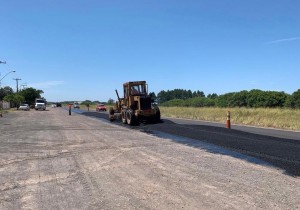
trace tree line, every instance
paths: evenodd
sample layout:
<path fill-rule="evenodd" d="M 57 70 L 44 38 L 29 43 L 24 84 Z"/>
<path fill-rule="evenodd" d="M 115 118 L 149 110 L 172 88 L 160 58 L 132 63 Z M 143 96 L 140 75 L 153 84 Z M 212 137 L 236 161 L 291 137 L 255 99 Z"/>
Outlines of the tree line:
<path fill-rule="evenodd" d="M 38 90 L 30 87 L 22 90 L 18 92 L 14 92 L 12 88 L 8 86 L 1 88 L 0 89 L 0 101 L 2 100 L 10 102 L 13 106 L 17 106 L 17 108 L 20 104 L 21 103 L 25 103 L 30 105 L 34 105 L 36 97 L 37 98 L 41 98 L 41 94 L 44 92 L 42 90 Z"/>
<path fill-rule="evenodd" d="M 180 89 L 173 89 L 175 90 L 160 91 L 157 96 L 153 93 L 151 93 L 152 97 L 156 100 L 159 105 L 164 106 L 173 106 L 196 107 L 243 107 L 256 108 L 260 107 L 269 108 L 279 107 L 296 108 L 300 108 L 300 89 L 291 94 L 288 94 L 284 92 L 274 91 L 265 91 L 254 89 L 249 91 L 245 90 L 238 92 L 232 92 L 220 95 L 217 95 L 216 93 L 205 95 L 203 91 L 195 91 Z"/>

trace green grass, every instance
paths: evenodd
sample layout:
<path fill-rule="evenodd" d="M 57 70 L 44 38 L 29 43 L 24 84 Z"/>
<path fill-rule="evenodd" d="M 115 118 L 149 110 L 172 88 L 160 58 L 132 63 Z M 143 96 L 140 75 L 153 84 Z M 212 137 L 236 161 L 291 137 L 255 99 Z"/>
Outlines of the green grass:
<path fill-rule="evenodd" d="M 96 105 L 90 105 L 89 108 L 90 111 L 95 111 L 96 109 Z M 88 110 L 88 107 L 84 105 L 80 105 L 80 109 L 84 110 Z"/>
<path fill-rule="evenodd" d="M 181 107 L 160 107 L 162 116 L 167 117 L 190 119 L 220 122 L 226 123 L 227 115 L 227 111 L 230 111 L 231 115 L 231 123 L 234 124 L 253 125 L 251 126 L 269 127 L 282 129 L 295 130 L 300 130 L 300 109 L 261 108 L 254 109 L 250 108 L 203 108 Z"/>

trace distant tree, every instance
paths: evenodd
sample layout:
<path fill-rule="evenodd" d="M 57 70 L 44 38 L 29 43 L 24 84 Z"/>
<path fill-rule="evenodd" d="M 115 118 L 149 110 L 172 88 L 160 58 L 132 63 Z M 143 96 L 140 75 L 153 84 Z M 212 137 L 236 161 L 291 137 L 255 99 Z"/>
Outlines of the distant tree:
<path fill-rule="evenodd" d="M 14 92 L 12 88 L 8 86 L 4 86 L 6 87 L 0 88 L 0 100 L 4 100 L 3 99 L 5 96 L 13 94 Z"/>
<path fill-rule="evenodd" d="M 113 99 L 109 98 L 109 101 L 108 99 L 107 104 L 111 105 L 115 103 L 115 101 Z"/>
<path fill-rule="evenodd" d="M 193 94 L 191 90 L 188 90 L 186 93 L 186 98 L 192 98 L 193 96 Z"/>
<path fill-rule="evenodd" d="M 232 99 L 230 100 L 229 105 L 231 107 L 247 107 L 247 103 L 248 91 L 244 90 L 244 91 L 237 92 L 232 95 Z"/>
<path fill-rule="evenodd" d="M 289 108 L 294 108 L 293 98 L 292 95 L 287 95 L 287 97 L 284 103 L 284 107 Z"/>
<path fill-rule="evenodd" d="M 87 106 L 92 104 L 94 103 L 90 100 L 86 100 L 82 102 L 81 103 L 81 104 Z"/>
<path fill-rule="evenodd" d="M 214 99 L 218 97 L 219 96 L 215 93 L 211 93 L 213 94 L 209 94 L 208 93 L 207 98 Z"/>
<path fill-rule="evenodd" d="M 252 89 L 254 90 L 249 91 L 247 99 L 247 106 L 252 108 L 263 107 L 265 98 L 264 99 L 264 94 L 262 90 L 256 89 Z"/>
<path fill-rule="evenodd" d="M 300 89 L 299 89 L 293 93 L 292 96 L 292 101 L 293 107 L 298 108 L 300 108 Z"/>
<path fill-rule="evenodd" d="M 192 95 L 192 97 L 205 97 L 205 95 L 203 91 L 201 91 L 197 90 L 199 91 L 194 91 Z"/>
<path fill-rule="evenodd" d="M 184 100 L 195 97 L 205 97 L 205 95 L 203 91 L 196 91 L 192 92 L 191 90 L 177 89 L 173 89 L 175 90 L 160 91 L 157 95 L 157 100 L 159 104 L 175 99 L 180 99 Z"/>
<path fill-rule="evenodd" d="M 159 104 L 161 104 L 169 100 L 171 100 L 167 91 L 162 90 L 162 91 L 159 92 L 157 96 L 157 100 Z"/>
<path fill-rule="evenodd" d="M 228 93 L 218 96 L 216 93 L 210 94 L 206 97 L 202 91 L 194 91 L 179 89 L 173 89 L 175 90 L 160 91 L 157 96 L 157 100 L 159 104 L 167 106 L 185 106 L 200 107 L 207 106 L 230 107 L 251 107 L 255 108 L 260 107 L 285 107 L 300 108 L 300 89 L 296 91 L 291 95 L 284 92 L 272 91 L 263 91 L 258 89 L 254 89 L 249 91 L 245 90 L 238 92 L 234 92 Z"/>
<path fill-rule="evenodd" d="M 260 107 L 283 107 L 285 104 L 286 100 L 288 97 L 288 95 L 287 94 L 283 92 L 271 91 L 264 91 L 255 89 L 250 91 L 249 92 L 247 99 L 247 103 L 248 107 L 255 107 L 253 108 Z"/>
<path fill-rule="evenodd" d="M 215 99 L 216 101 L 216 106 L 221 107 L 230 107 L 231 103 L 232 105 L 233 97 L 235 93 L 227 93 L 219 96 Z"/>
<path fill-rule="evenodd" d="M 17 106 L 17 110 L 20 104 L 21 103 L 25 101 L 24 95 L 23 97 L 22 95 L 18 93 L 19 94 L 14 94 L 8 95 L 4 97 L 4 100 L 9 102 L 11 103 L 15 106 Z"/>
<path fill-rule="evenodd" d="M 265 102 L 264 107 L 271 107 L 269 108 L 278 107 L 283 107 L 287 98 L 288 98 L 288 94 L 284 93 L 286 92 L 270 91 L 264 91 L 266 101 L 265 99 Z"/>
<path fill-rule="evenodd" d="M 25 102 L 30 105 L 34 104 L 35 103 L 35 99 L 37 98 L 41 98 L 41 94 L 45 93 L 41 90 L 35 89 L 31 87 L 29 88 L 24 89 L 18 93 L 24 97 L 24 102 Z"/>
<path fill-rule="evenodd" d="M 156 100 L 157 98 L 156 94 L 154 92 L 150 92 L 149 95 L 150 95 L 152 99 Z"/>

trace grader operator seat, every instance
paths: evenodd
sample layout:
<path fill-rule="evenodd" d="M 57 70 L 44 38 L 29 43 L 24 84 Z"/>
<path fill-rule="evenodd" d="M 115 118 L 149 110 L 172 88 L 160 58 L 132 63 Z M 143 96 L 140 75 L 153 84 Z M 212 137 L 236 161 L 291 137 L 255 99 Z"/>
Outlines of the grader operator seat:
<path fill-rule="evenodd" d="M 131 89 L 131 95 L 136 95 L 140 94 L 138 90 L 137 90 L 135 86 L 132 86 Z"/>

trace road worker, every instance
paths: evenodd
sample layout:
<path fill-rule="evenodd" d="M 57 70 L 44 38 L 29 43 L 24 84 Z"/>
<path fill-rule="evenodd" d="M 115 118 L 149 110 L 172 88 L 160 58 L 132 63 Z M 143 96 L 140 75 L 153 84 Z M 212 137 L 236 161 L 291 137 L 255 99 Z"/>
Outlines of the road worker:
<path fill-rule="evenodd" d="M 69 104 L 68 103 L 69 115 L 71 115 L 71 110 L 72 106 L 73 105 Z"/>

